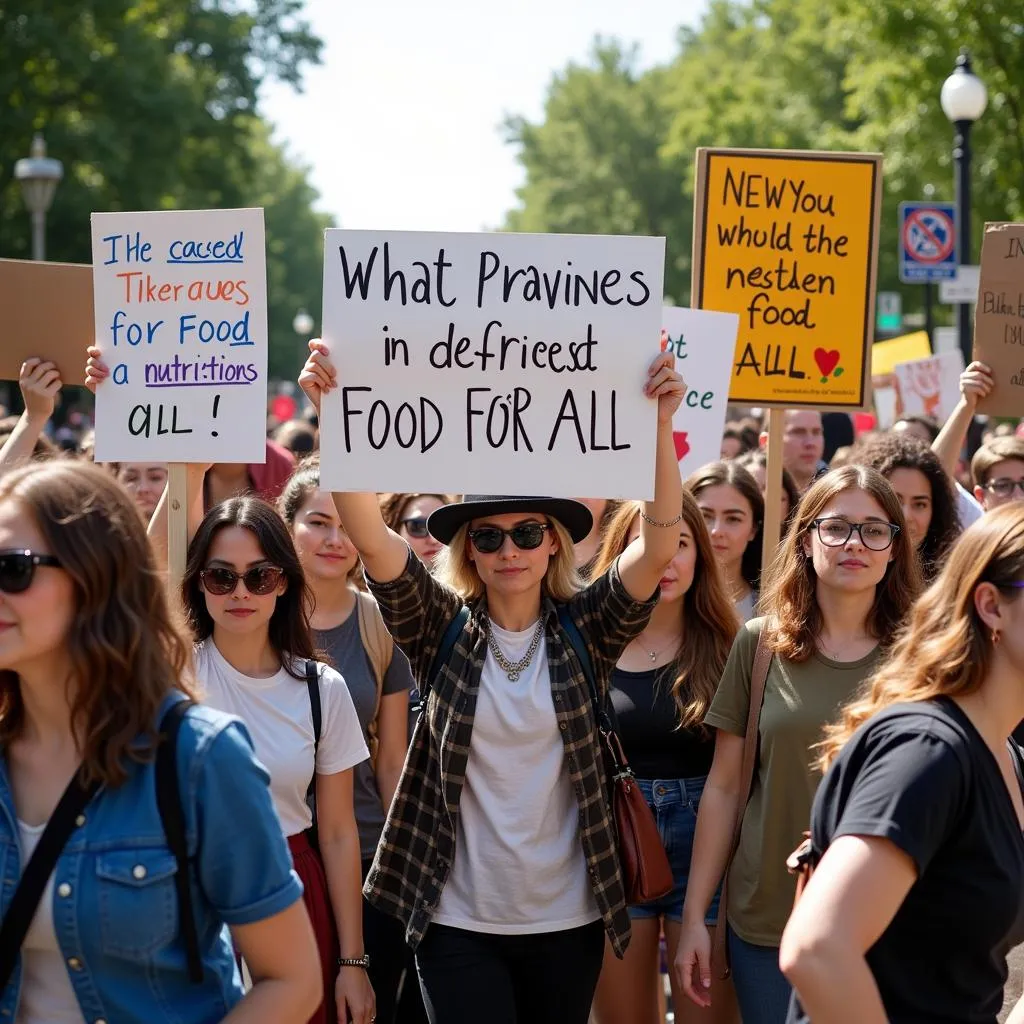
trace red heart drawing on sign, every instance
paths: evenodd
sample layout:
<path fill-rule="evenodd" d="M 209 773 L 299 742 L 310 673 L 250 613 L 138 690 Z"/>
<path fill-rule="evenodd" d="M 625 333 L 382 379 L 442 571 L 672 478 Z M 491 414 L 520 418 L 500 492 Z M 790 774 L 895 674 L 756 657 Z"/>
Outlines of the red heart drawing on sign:
<path fill-rule="evenodd" d="M 828 377 L 838 364 L 840 357 L 840 353 L 836 350 L 826 350 L 822 348 L 818 348 L 814 350 L 813 356 L 822 376 Z"/>
<path fill-rule="evenodd" d="M 673 440 L 677 457 L 677 461 L 681 461 L 690 451 L 690 447 L 687 440 L 688 436 L 688 432 L 673 432 Z"/>

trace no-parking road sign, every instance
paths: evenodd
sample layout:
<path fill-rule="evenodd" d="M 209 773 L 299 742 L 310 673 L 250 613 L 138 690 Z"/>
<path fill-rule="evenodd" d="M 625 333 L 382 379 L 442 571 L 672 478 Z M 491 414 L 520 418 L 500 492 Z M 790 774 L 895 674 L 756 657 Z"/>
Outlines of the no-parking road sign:
<path fill-rule="evenodd" d="M 902 283 L 918 283 L 954 279 L 957 271 L 956 232 L 956 204 L 918 201 L 901 203 L 899 207 L 900 229 L 900 256 L 899 276 Z"/>

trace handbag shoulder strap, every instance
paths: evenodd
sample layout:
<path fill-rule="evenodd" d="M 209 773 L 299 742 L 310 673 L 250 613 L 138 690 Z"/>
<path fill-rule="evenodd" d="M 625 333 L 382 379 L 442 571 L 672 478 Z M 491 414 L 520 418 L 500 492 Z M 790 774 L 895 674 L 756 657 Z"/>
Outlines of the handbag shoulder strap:
<path fill-rule="evenodd" d="M 767 625 L 763 625 L 759 636 L 752 667 L 749 705 L 745 733 L 736 819 L 734 825 L 731 850 L 733 854 L 738 844 L 744 812 L 752 790 L 759 749 L 759 723 L 764 697 L 768 673 L 773 655 L 770 644 Z"/>
<path fill-rule="evenodd" d="M 376 769 L 377 754 L 379 749 L 378 723 L 385 677 L 393 659 L 394 643 L 380 612 L 379 607 L 372 596 L 362 591 L 356 591 L 357 621 L 361 640 L 372 669 L 375 685 L 374 710 L 367 727 L 367 738 L 372 770 Z"/>
<path fill-rule="evenodd" d="M 0 992 L 5 988 L 13 972 L 24 939 L 49 879 L 66 844 L 76 826 L 76 820 L 98 790 L 101 783 L 97 779 L 87 786 L 83 786 L 79 769 L 69 783 L 48 822 L 30 859 L 25 868 L 0 927 Z"/>
<path fill-rule="evenodd" d="M 168 845 L 176 862 L 175 885 L 181 931 L 186 950 L 186 958 L 190 980 L 197 984 L 203 981 L 203 969 L 190 890 L 186 825 L 180 790 L 177 762 L 177 738 L 186 714 L 193 702 L 187 699 L 176 702 L 166 711 L 160 724 L 160 735 L 156 758 L 155 775 L 157 805 Z"/>
<path fill-rule="evenodd" d="M 316 764 L 322 726 L 322 712 L 318 665 L 315 660 L 310 659 L 305 662 L 305 676 L 309 697 L 314 735 L 314 768 L 307 792 L 307 799 L 315 794 Z"/>

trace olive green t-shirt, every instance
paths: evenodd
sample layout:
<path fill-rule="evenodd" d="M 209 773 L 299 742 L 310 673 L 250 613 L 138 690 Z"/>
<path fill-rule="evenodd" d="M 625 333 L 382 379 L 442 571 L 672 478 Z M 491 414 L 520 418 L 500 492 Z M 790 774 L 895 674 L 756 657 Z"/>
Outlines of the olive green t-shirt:
<path fill-rule="evenodd" d="M 834 662 L 817 652 L 804 663 L 795 663 L 774 655 L 769 668 L 759 725 L 760 755 L 743 821 L 738 849 L 728 876 L 728 923 L 742 940 L 759 945 L 778 946 L 795 897 L 795 880 L 788 872 L 784 861 L 799 844 L 804 831 L 810 828 L 811 806 L 821 774 L 810 766 L 815 754 L 811 749 L 822 737 L 823 726 L 837 718 L 840 707 L 849 701 L 878 664 L 878 648 L 856 662 Z M 747 622 L 737 635 L 716 694 L 704 720 L 707 725 L 743 737 L 749 708 L 752 668 L 763 617 Z"/>

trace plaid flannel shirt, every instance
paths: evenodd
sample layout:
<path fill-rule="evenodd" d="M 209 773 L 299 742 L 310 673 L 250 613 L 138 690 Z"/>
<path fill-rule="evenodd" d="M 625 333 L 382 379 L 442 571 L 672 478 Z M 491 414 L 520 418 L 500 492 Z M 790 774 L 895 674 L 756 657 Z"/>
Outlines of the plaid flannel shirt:
<path fill-rule="evenodd" d="M 427 707 L 416 723 L 406 764 L 363 892 L 372 904 L 403 921 L 410 947 L 417 947 L 436 908 L 455 856 L 460 799 L 465 778 L 480 680 L 486 652 L 487 605 L 485 597 L 472 605 L 470 618 L 456 642 L 453 653 L 431 684 Z M 555 603 L 545 596 L 542 607 L 553 700 L 570 780 L 578 802 L 579 834 L 595 899 L 614 950 L 621 957 L 629 941 L 630 932 L 608 791 L 588 684 L 575 654 L 560 634 Z M 436 581 L 411 551 L 406 569 L 398 579 L 384 584 L 366 581 L 395 640 L 411 661 L 413 675 L 422 689 L 445 630 L 464 603 L 456 593 Z M 603 695 L 623 648 L 644 628 L 658 599 L 636 602 L 622 584 L 616 565 L 569 601 L 569 611 L 588 646 L 599 691 Z"/>

